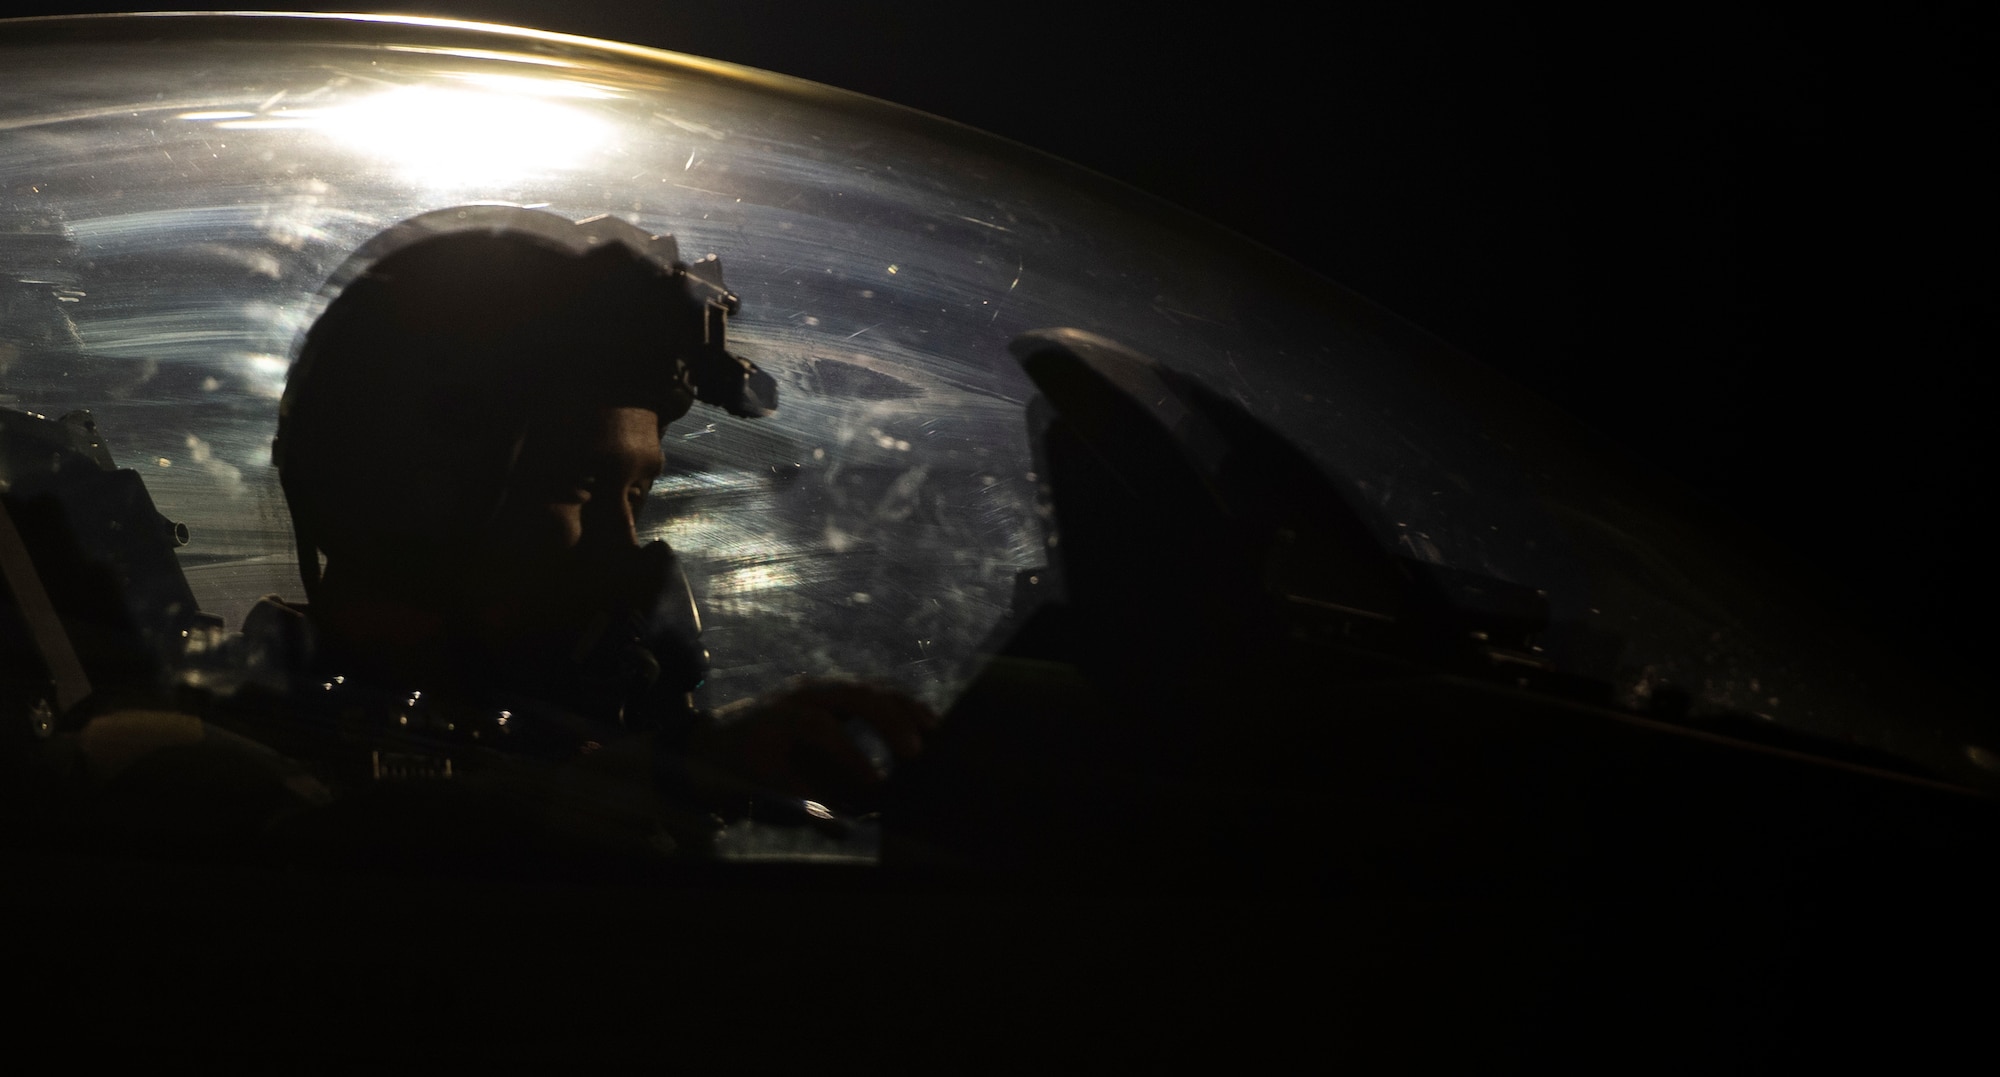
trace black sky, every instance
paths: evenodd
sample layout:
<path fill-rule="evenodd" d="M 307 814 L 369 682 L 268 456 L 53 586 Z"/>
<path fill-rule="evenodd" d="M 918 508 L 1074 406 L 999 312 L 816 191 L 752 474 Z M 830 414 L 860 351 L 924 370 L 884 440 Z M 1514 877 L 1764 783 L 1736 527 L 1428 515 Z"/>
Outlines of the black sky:
<path fill-rule="evenodd" d="M 1106 5 L 1029 2 L 965 8 L 911 0 L 614 4 L 492 0 L 458 4 L 402 3 L 378 10 L 503 22 L 652 45 L 810 78 L 937 113 L 1067 157 L 1209 216 L 1388 306 L 1563 405 L 1640 461 L 1696 487 L 1827 581 L 1837 601 L 1889 646 L 1941 653 L 1962 671 L 1980 664 L 1985 639 L 1965 632 L 1994 599 L 1982 520 L 1988 497 L 1985 364 L 1991 355 L 1991 88 L 1975 74 L 1977 39 L 1970 5 L 1890 16 L 1816 10 L 1807 18 L 1749 2 L 1577 12 L 1536 5 L 1333 4 L 1283 13 L 1272 5 L 1156 4 L 1142 20 Z M 30 4 L 37 13 L 89 6 Z"/>

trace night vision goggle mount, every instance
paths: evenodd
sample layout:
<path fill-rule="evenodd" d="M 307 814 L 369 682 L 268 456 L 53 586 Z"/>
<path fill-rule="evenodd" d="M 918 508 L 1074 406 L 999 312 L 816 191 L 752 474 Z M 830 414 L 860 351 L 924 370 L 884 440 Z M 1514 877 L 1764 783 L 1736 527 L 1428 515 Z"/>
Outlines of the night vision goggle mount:
<path fill-rule="evenodd" d="M 681 349 L 696 399 L 744 418 L 760 418 L 776 411 L 777 391 L 774 378 L 749 361 L 728 353 L 725 346 L 727 321 L 740 308 L 740 299 L 725 286 L 718 257 L 712 254 L 691 264 L 679 261 L 677 241 L 671 235 L 652 237 L 628 223 L 602 216 L 580 223 L 579 228 L 605 220 L 646 238 L 649 246 L 638 249 L 667 266 L 683 283 L 690 301 L 700 305 L 701 340 Z"/>

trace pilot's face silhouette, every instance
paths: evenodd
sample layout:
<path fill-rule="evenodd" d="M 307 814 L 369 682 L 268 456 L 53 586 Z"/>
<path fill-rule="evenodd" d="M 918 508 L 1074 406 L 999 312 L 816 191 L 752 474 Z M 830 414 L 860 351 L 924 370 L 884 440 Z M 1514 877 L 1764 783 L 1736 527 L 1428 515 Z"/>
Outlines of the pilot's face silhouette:
<path fill-rule="evenodd" d="M 587 629 L 593 619 L 641 597 L 623 593 L 632 580 L 626 570 L 638 548 L 637 529 L 640 511 L 663 466 L 659 415 L 650 409 L 627 406 L 595 406 L 552 415 L 531 427 L 521 441 L 516 462 L 493 523 L 476 545 L 473 585 L 482 608 L 481 624 L 494 635 L 488 642 L 498 651 L 519 653 Z"/>
<path fill-rule="evenodd" d="M 616 550 L 636 546 L 636 519 L 663 465 L 658 414 L 640 407 L 603 406 L 533 427 L 525 438 L 499 516 L 501 528 L 517 528 L 522 549 L 546 552 Z"/>

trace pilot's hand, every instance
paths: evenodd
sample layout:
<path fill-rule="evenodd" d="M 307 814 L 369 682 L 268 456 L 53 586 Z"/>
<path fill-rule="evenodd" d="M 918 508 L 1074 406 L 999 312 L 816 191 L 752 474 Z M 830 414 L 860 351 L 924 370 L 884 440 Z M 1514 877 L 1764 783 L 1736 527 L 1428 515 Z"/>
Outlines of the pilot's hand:
<path fill-rule="evenodd" d="M 754 789 L 774 791 L 852 812 L 870 811 L 875 805 L 889 764 L 919 755 L 925 735 L 939 719 L 928 706 L 892 688 L 848 680 L 818 678 L 798 681 L 774 692 L 727 706 L 716 713 L 716 722 L 693 750 L 704 762 Z"/>

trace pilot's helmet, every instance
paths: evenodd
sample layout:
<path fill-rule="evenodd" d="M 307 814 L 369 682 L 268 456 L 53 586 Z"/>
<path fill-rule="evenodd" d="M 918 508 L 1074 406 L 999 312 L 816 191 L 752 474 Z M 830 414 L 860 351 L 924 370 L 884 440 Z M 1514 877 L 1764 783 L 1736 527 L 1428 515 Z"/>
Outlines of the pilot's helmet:
<path fill-rule="evenodd" d="M 366 245 L 328 285 L 338 292 L 303 339 L 287 381 L 274 454 L 293 519 L 308 592 L 317 582 L 318 556 L 411 557 L 448 550 L 477 531 L 498 505 L 525 431 L 534 420 L 586 406 L 641 406 L 658 414 L 662 426 L 686 413 L 696 397 L 696 372 L 719 361 L 765 378 L 721 351 L 724 315 L 735 306 L 712 260 L 692 268 L 678 262 L 672 237 L 655 237 L 612 217 L 575 222 L 547 212 L 481 205 L 431 213 L 395 226 Z"/>

